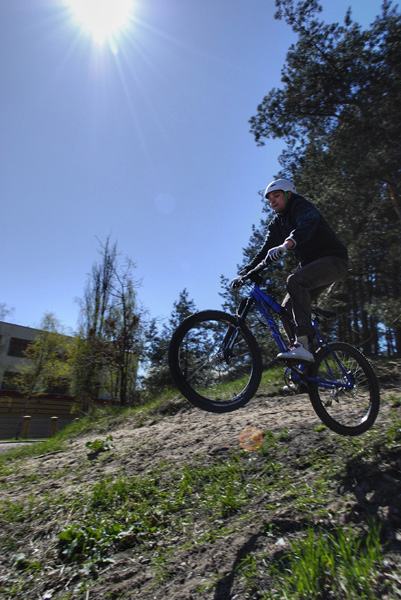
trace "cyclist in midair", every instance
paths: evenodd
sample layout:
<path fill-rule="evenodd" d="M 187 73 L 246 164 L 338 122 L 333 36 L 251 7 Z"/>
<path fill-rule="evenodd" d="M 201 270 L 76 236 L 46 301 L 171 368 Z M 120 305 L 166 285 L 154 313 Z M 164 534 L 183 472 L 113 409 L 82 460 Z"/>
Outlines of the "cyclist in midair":
<path fill-rule="evenodd" d="M 278 354 L 278 359 L 314 362 L 314 358 L 309 348 L 309 343 L 315 334 L 311 319 L 311 302 L 333 283 L 345 277 L 348 269 L 348 253 L 346 248 L 318 210 L 311 202 L 298 194 L 292 181 L 285 179 L 278 179 L 268 184 L 264 194 L 275 214 L 268 226 L 267 233 L 264 243 L 254 258 L 231 283 L 231 288 L 236 289 L 243 284 L 243 276 L 261 263 L 267 265 L 268 261 L 277 262 L 289 251 L 293 252 L 299 261 L 299 268 L 286 279 L 287 293 L 282 303 L 293 315 L 296 324 L 295 328 L 284 319 L 283 324 L 290 342 L 288 350 Z"/>

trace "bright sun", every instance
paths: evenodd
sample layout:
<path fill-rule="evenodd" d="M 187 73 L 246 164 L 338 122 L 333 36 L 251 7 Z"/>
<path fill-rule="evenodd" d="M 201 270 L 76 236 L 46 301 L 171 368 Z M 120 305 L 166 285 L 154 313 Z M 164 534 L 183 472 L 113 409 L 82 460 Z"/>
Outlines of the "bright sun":
<path fill-rule="evenodd" d="M 132 10 L 133 0 L 69 0 L 69 3 L 77 19 L 85 29 L 89 31 L 96 42 L 102 43 L 111 38 L 116 36 L 129 25 L 132 14 Z"/>

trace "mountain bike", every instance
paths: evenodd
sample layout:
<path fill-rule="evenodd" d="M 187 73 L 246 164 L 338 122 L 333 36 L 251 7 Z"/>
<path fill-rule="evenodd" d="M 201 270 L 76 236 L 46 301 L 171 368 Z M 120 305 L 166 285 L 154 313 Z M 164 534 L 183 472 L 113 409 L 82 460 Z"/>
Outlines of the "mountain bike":
<path fill-rule="evenodd" d="M 264 368 L 260 346 L 245 321 L 252 307 L 257 310 L 281 353 L 287 349 L 279 328 L 276 318 L 294 323 L 292 315 L 269 294 L 259 289 L 262 282 L 260 272 L 265 266 L 259 265 L 243 278 L 248 286 L 249 295 L 241 300 L 235 315 L 218 310 L 206 310 L 194 313 L 183 321 L 174 332 L 169 347 L 169 366 L 172 377 L 178 389 L 192 404 L 201 409 L 216 413 L 230 412 L 245 406 L 258 390 Z M 315 338 L 310 348 L 315 359 L 313 363 L 296 363 L 292 360 L 286 360 L 284 378 L 288 386 L 308 392 L 314 410 L 322 422 L 330 429 L 341 435 L 355 436 L 364 433 L 374 424 L 380 405 L 380 389 L 374 370 L 365 356 L 355 347 L 345 342 L 338 341 L 328 342 L 317 328 L 320 321 L 336 314 L 317 308 L 312 309 Z"/>

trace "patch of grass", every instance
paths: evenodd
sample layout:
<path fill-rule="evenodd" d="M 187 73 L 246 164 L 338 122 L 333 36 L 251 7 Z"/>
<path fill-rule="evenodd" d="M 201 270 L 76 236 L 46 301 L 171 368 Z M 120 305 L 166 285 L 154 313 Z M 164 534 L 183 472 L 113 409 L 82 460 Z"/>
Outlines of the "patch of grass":
<path fill-rule="evenodd" d="M 59 534 L 59 550 L 61 558 L 68 563 L 75 562 L 84 566 L 87 572 L 93 571 L 108 562 L 108 556 L 112 549 L 117 550 L 135 546 L 143 542 L 151 542 L 165 530 L 175 526 L 171 516 L 172 510 L 167 493 L 158 484 L 158 472 L 148 476 L 132 478 L 120 477 L 115 481 L 110 478 L 103 478 L 87 494 L 76 497 L 72 509 L 78 515 L 72 524 L 65 527 Z"/>
<path fill-rule="evenodd" d="M 276 367 L 264 370 L 262 374 L 260 386 L 257 393 L 269 396 L 273 396 L 277 394 L 279 390 L 283 387 L 284 383 L 283 375 L 284 371 L 282 367 Z M 215 389 L 212 388 L 203 390 L 199 390 L 199 393 L 203 393 L 212 398 L 218 398 L 222 395 L 228 394 L 226 395 L 229 396 L 237 393 L 239 388 L 245 387 L 248 381 L 248 376 L 238 378 L 233 381 L 227 381 L 224 385 L 220 385 Z"/>
<path fill-rule="evenodd" d="M 107 452 L 114 448 L 112 443 L 113 439 L 111 434 L 104 439 L 96 439 L 93 441 L 89 441 L 85 444 L 89 451 L 88 454 L 88 458 L 91 459 L 96 458 L 99 454 L 103 452 Z"/>
<path fill-rule="evenodd" d="M 284 382 L 283 377 L 284 371 L 283 367 L 275 366 L 275 367 L 264 370 L 262 376 L 260 388 L 267 392 L 276 392 L 279 387 L 282 387 Z"/>
<path fill-rule="evenodd" d="M 232 575 L 233 586 L 240 580 L 254 598 L 302 600 L 333 598 L 339 600 L 380 598 L 378 570 L 383 561 L 379 530 L 374 525 L 367 531 L 362 531 L 360 521 L 351 528 L 315 529 L 314 524 L 341 522 L 347 503 L 350 511 L 357 504 L 352 493 L 338 494 L 339 485 L 350 472 L 359 483 L 366 475 L 366 468 L 379 462 L 386 451 L 389 457 L 401 438 L 401 420 L 395 407 L 386 427 L 376 427 L 358 438 L 342 438 L 329 432 L 306 438 L 319 441 L 316 445 L 300 444 L 298 431 L 264 431 L 263 446 L 254 452 L 225 453 L 224 459 L 217 455 L 192 456 L 189 464 L 163 463 L 133 478 L 122 472 L 113 476 L 102 476 L 104 461 L 89 464 L 85 455 L 70 457 L 62 470 L 52 471 L 45 460 L 36 472 L 36 460 L 18 471 L 26 457 L 63 450 L 72 438 L 93 433 L 87 450 L 102 452 L 117 461 L 117 452 L 109 453 L 110 431 L 123 421 L 137 427 L 150 418 L 160 419 L 162 403 L 155 402 L 145 407 L 101 412 L 98 422 L 93 417 L 74 423 L 51 440 L 33 447 L 22 447 L 3 462 L 3 486 L 7 485 L 6 473 L 18 474 L 11 483 L 25 490 L 17 499 L 8 491 L 9 500 L 1 505 L 4 528 L 3 557 L 16 555 L 10 565 L 11 576 L 7 583 L 7 598 L 28 597 L 34 580 L 45 580 L 53 566 L 66 580 L 84 581 L 88 589 L 99 572 L 113 563 L 115 553 L 128 551 L 133 558 L 144 557 L 156 574 L 154 585 L 177 574 L 177 552 L 184 556 L 216 552 L 251 530 L 260 533 L 257 543 L 243 560 Z M 50 483 L 72 466 L 75 472 L 62 496 Z M 211 567 L 208 589 L 218 586 L 225 568 L 221 559 L 214 573 Z M 274 535 L 293 542 L 286 554 L 268 538 Z M 45 553 L 30 553 L 30 549 L 40 547 L 43 536 L 58 536 L 49 541 Z M 165 405 L 166 411 L 175 410 L 177 396 L 171 396 Z M 124 454 L 133 450 L 127 447 L 118 457 L 119 465 L 124 465 Z M 37 495 L 38 477 L 43 478 L 43 493 Z M 274 579 L 274 591 L 268 591 Z"/>
<path fill-rule="evenodd" d="M 224 518 L 236 512 L 249 501 L 252 491 L 244 485 L 246 479 L 245 472 L 247 468 L 238 456 L 233 454 L 230 460 L 224 461 L 219 461 L 214 464 L 208 465 L 200 461 L 192 465 L 184 465 L 179 477 L 178 491 L 186 490 L 201 508 L 213 518 Z"/>
<path fill-rule="evenodd" d="M 401 407 L 401 396 L 390 395 L 388 399 L 391 403 L 394 408 L 398 408 Z"/>
<path fill-rule="evenodd" d="M 0 503 L 1 509 L 2 517 L 10 523 L 22 522 L 26 520 L 35 515 L 35 502 L 34 498 L 31 493 L 27 502 L 13 502 L 9 500 Z"/>
<path fill-rule="evenodd" d="M 380 597 L 378 578 L 383 560 L 383 554 L 380 543 L 380 528 L 372 522 L 368 531 L 357 536 L 350 528 L 338 528 L 331 532 L 323 530 L 315 531 L 310 527 L 305 538 L 293 543 L 289 552 L 270 568 L 270 572 L 275 582 L 275 593 L 264 595 L 264 600 L 280 597 L 295 600 L 316 600 L 330 597 L 350 600 L 354 598 L 372 600 Z"/>
<path fill-rule="evenodd" d="M 64 449 L 65 445 L 64 440 L 60 437 L 56 436 L 45 441 L 32 444 L 17 445 L 9 451 L 0 452 L 0 476 L 6 476 L 15 471 L 15 466 L 12 462 L 25 459 L 25 458 L 38 456 L 52 452 L 57 452 Z"/>
<path fill-rule="evenodd" d="M 312 516 L 322 515 L 326 513 L 325 505 L 326 497 L 326 491 L 329 484 L 328 480 L 325 478 L 316 479 L 310 483 L 303 481 L 288 482 L 288 490 L 283 494 L 282 499 L 285 500 L 292 499 L 291 505 L 300 512 Z"/>
<path fill-rule="evenodd" d="M 31 560 L 27 557 L 25 553 L 19 553 L 14 556 L 11 561 L 15 568 L 23 572 L 31 571 L 35 573 L 41 570 L 41 564 L 39 561 Z"/>
<path fill-rule="evenodd" d="M 263 433 L 263 441 L 258 453 L 262 456 L 271 458 L 272 461 L 274 461 L 278 451 L 284 451 L 285 453 L 286 447 L 284 442 L 288 441 L 289 430 L 285 428 L 280 431 L 275 433 L 270 430 L 265 430 Z"/>
<path fill-rule="evenodd" d="M 323 424 L 321 424 L 317 426 L 312 430 L 315 432 L 325 431 L 328 428 Z"/>
<path fill-rule="evenodd" d="M 260 568 L 266 567 L 263 558 L 248 554 L 245 558 L 241 560 L 236 569 L 241 578 L 244 582 L 247 590 L 252 591 L 259 592 L 257 582 L 258 577 Z"/>
<path fill-rule="evenodd" d="M 90 571 L 95 571 L 106 563 L 109 555 L 118 550 L 135 547 L 145 543 L 148 548 L 179 535 L 187 538 L 194 521 L 203 514 L 204 532 L 199 535 L 220 535 L 225 522 L 228 518 L 237 513 L 265 491 L 268 484 L 251 462 L 234 454 L 230 459 L 207 465 L 201 457 L 191 465 L 183 465 L 180 469 L 172 470 L 170 465 L 160 465 L 159 469 L 142 476 L 132 478 L 121 476 L 114 480 L 109 477 L 101 479 L 89 492 L 75 496 L 70 508 L 75 517 L 73 522 L 64 528 L 59 535 L 59 553 L 64 562 L 84 565 Z"/>

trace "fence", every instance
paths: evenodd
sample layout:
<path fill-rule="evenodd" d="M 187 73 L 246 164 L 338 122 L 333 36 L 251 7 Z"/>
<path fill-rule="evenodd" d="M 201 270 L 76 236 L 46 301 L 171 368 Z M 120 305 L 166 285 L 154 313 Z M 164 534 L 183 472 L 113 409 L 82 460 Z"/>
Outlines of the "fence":
<path fill-rule="evenodd" d="M 28 439 L 43 439 L 51 436 L 74 420 L 75 416 L 74 412 L 75 404 L 73 399 L 69 398 L 39 397 L 31 398 L 28 403 L 27 398 L 8 394 L 0 397 L 0 439 L 12 439 L 17 438 Z"/>

